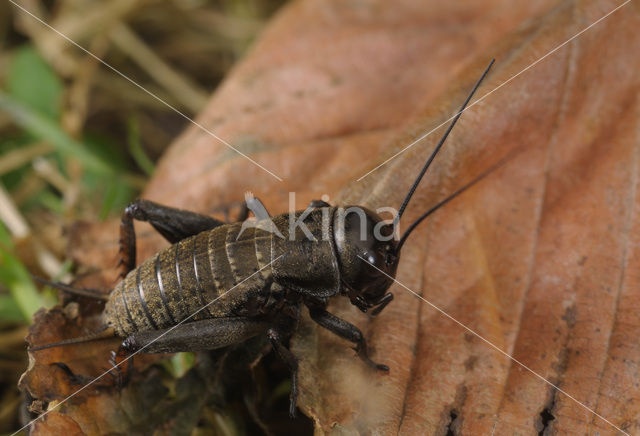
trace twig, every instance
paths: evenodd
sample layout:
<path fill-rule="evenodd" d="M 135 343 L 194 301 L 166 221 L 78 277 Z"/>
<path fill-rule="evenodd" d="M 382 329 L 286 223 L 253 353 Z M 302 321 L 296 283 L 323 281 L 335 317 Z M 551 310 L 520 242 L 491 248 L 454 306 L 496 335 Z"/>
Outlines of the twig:
<path fill-rule="evenodd" d="M 0 219 L 6 226 L 14 238 L 19 239 L 25 238 L 32 234 L 27 222 L 18 210 L 4 186 L 0 185 Z M 52 277 L 59 273 L 62 269 L 62 263 L 40 242 L 34 238 L 31 238 L 33 250 L 39 265 L 48 275 Z"/>
<path fill-rule="evenodd" d="M 111 39 L 119 49 L 130 57 L 138 66 L 146 71 L 155 81 L 163 86 L 172 95 L 175 100 L 180 102 L 184 107 L 195 113 L 199 112 L 206 103 L 208 94 L 206 91 L 202 90 L 187 78 L 176 71 L 152 51 L 143 40 L 141 40 L 125 23 L 119 22 L 114 25 L 110 35 Z"/>
<path fill-rule="evenodd" d="M 14 203 L 4 186 L 0 185 L 0 218 L 12 235 L 16 238 L 23 238 L 29 235 L 30 231 L 29 227 L 25 219 L 20 213 Z"/>
<path fill-rule="evenodd" d="M 36 173 L 45 180 L 62 193 L 65 193 L 69 188 L 70 183 L 62 173 L 48 160 L 42 157 L 39 157 L 33 160 L 33 167 Z"/>
<path fill-rule="evenodd" d="M 50 143 L 43 142 L 36 142 L 36 143 L 25 145 L 5 153 L 0 158 L 0 175 L 2 175 L 19 168 L 31 162 L 35 158 L 50 153 L 54 150 Z"/>

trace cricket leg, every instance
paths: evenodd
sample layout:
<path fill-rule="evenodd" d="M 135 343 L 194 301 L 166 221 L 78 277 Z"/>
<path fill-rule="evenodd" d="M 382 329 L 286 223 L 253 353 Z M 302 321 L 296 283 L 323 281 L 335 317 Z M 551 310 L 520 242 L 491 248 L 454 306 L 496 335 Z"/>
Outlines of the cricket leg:
<path fill-rule="evenodd" d="M 326 311 L 325 309 L 316 307 L 309 308 L 311 318 L 320 325 L 337 335 L 356 344 L 354 349 L 362 360 L 377 370 L 388 372 L 389 370 L 387 365 L 375 363 L 368 356 L 366 342 L 362 333 L 356 326 Z"/>
<path fill-rule="evenodd" d="M 136 239 L 133 221 L 135 220 L 148 222 L 172 244 L 188 237 L 224 224 L 225 223 L 206 215 L 161 205 L 148 200 L 138 199 L 127 206 L 123 213 L 120 228 L 120 265 L 122 269 L 121 273 L 123 277 L 136 267 Z"/>
<path fill-rule="evenodd" d="M 273 328 L 270 328 L 267 333 L 269 339 L 273 348 L 279 357 L 285 364 L 291 373 L 292 383 L 291 388 L 289 413 L 291 418 L 295 418 L 296 414 L 296 407 L 298 392 L 298 388 L 297 384 L 298 378 L 298 360 L 288 348 L 284 344 L 284 339 L 282 334 L 277 330 Z"/>
<path fill-rule="evenodd" d="M 216 349 L 242 342 L 266 330 L 266 324 L 245 318 L 233 317 L 231 318 L 214 318 L 180 324 L 170 328 L 136 333 L 126 338 L 117 351 L 113 353 L 110 363 L 113 368 L 117 383 L 121 387 L 127 384 L 133 364 L 133 356 L 139 352 L 150 353 L 171 353 L 187 351 L 192 352 Z M 122 369 L 126 361 L 126 366 Z"/>
<path fill-rule="evenodd" d="M 242 317 L 230 317 L 226 318 L 213 318 L 179 324 L 171 328 L 136 333 L 126 338 L 122 345 L 123 350 L 130 355 L 138 352 L 153 353 L 170 353 L 186 351 L 199 351 L 212 350 L 239 343 L 266 331 L 268 327 L 266 323 Z"/>
<path fill-rule="evenodd" d="M 132 372 L 134 355 L 129 353 L 123 342 L 120 346 L 117 351 L 111 351 L 111 357 L 108 362 L 111 366 L 108 372 L 116 381 L 116 385 L 119 390 L 128 384 Z"/>

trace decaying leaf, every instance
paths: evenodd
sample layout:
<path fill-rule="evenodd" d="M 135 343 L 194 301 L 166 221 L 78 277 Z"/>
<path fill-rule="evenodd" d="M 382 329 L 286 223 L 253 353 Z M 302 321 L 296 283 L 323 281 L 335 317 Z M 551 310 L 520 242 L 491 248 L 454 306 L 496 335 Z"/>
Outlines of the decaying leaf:
<path fill-rule="evenodd" d="M 330 311 L 362 327 L 376 360 L 390 365 L 390 375 L 372 373 L 351 351 L 349 344 L 322 330 L 305 318 L 294 340 L 294 350 L 300 359 L 300 409 L 314 419 L 318 433 L 435 434 L 611 434 L 640 432 L 638 262 L 640 198 L 638 194 L 639 58 L 631 53 L 640 47 L 640 9 L 630 2 L 529 69 L 533 63 L 623 3 L 614 1 L 464 2 L 375 1 L 335 2 L 305 0 L 291 4 L 273 21 L 251 53 L 218 90 L 197 121 L 284 181 L 280 181 L 196 127 L 187 130 L 165 155 L 144 197 L 175 206 L 205 212 L 240 199 L 245 190 L 252 190 L 274 214 L 288 210 L 288 192 L 294 192 L 298 209 L 326 193 L 339 203 L 397 207 L 443 127 L 361 180 L 357 179 L 454 114 L 490 57 L 498 62 L 477 95 L 497 89 L 466 112 L 419 189 L 404 218 L 404 227 L 430 206 L 505 156 L 512 156 L 508 163 L 429 219 L 405 246 L 393 291 L 396 299 L 374 321 L 337 297 Z M 129 405 L 111 388 L 103 395 L 97 387 L 57 412 L 71 416 L 87 435 L 105 432 L 89 424 L 105 406 L 114 414 L 127 413 Z M 68 392 L 70 386 L 54 384 L 61 367 L 48 367 L 46 384 L 32 371 L 56 359 L 71 366 L 80 351 L 67 347 L 35 359 L 22 384 L 36 398 L 56 399 Z M 51 335 L 78 333 L 84 326 L 56 311 L 40 316 L 65 329 Z M 124 391 L 154 387 L 157 369 L 140 368 L 139 380 Z M 149 254 L 165 243 L 142 225 L 141 252 Z M 150 423 L 161 406 L 155 403 L 139 411 L 141 422 Z M 65 425 L 69 418 L 52 414 L 41 425 Z M 84 261 L 97 267 L 106 258 L 95 252 Z M 37 322 L 31 338 L 43 342 L 48 339 Z M 114 415 L 104 415 L 110 431 L 119 432 Z M 78 364 L 83 371 L 100 367 L 96 360 Z M 117 241 L 115 231 L 99 239 Z"/>
<path fill-rule="evenodd" d="M 135 356 L 135 369 L 124 366 L 120 372 L 111 370 L 110 352 L 118 348 L 119 340 L 102 341 L 32 352 L 29 368 L 20 381 L 21 388 L 37 401 L 32 404 L 51 411 L 33 425 L 33 434 L 60 434 L 64 433 L 84 435 L 115 434 L 137 434 L 176 435 L 189 434 L 201 422 L 205 406 L 215 405 L 221 413 L 202 426 L 203 430 L 216 431 L 223 427 L 218 421 L 226 419 L 228 402 L 242 400 L 243 391 L 228 393 L 237 388 L 237 378 L 246 375 L 252 363 L 265 347 L 259 338 L 246 346 L 199 354 L 196 365 L 183 376 L 175 379 L 160 366 L 148 366 L 164 356 L 139 354 Z M 91 317 L 77 312 L 78 303 L 70 303 L 64 307 L 37 313 L 28 340 L 33 346 L 82 335 L 88 327 L 91 332 Z M 235 429 L 250 432 L 257 426 L 244 425 L 240 422 Z M 123 383 L 121 378 L 130 377 L 128 383 Z M 233 423 L 227 423 L 226 428 L 234 428 Z"/>

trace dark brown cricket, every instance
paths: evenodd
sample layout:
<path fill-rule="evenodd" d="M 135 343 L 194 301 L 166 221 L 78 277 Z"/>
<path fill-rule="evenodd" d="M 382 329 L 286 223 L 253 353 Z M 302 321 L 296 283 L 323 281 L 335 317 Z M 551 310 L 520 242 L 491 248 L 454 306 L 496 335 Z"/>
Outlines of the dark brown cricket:
<path fill-rule="evenodd" d="M 360 310 L 376 315 L 393 300 L 393 294 L 387 292 L 395 277 L 402 246 L 412 232 L 424 219 L 494 170 L 499 164 L 486 171 L 425 212 L 397 239 L 397 224 L 422 178 L 493 63 L 491 61 L 417 176 L 392 223 L 387 223 L 376 213 L 361 206 L 336 207 L 320 200 L 314 200 L 306 210 L 269 217 L 263 204 L 251 195 L 247 195 L 245 219 L 251 210 L 258 220 L 230 223 L 225 223 L 204 215 L 160 205 L 146 200 L 138 200 L 127 207 L 122 218 L 120 242 L 124 277 L 108 296 L 60 284 L 51 284 L 65 291 L 107 300 L 102 314 L 103 330 L 89 336 L 32 347 L 31 351 L 105 338 L 118 337 L 124 339 L 117 354 L 119 360 L 140 350 L 148 353 L 209 350 L 231 345 L 265 332 L 278 355 L 282 358 L 292 373 L 290 415 L 295 415 L 298 360 L 288 348 L 288 342 L 298 324 L 302 305 L 306 306 L 313 320 L 339 336 L 355 343 L 357 355 L 374 369 L 388 371 L 388 366 L 373 362 L 368 356 L 365 338 L 357 327 L 327 311 L 329 298 L 340 295 L 347 297 Z M 133 220 L 147 221 L 172 244 L 136 268 L 136 245 Z"/>

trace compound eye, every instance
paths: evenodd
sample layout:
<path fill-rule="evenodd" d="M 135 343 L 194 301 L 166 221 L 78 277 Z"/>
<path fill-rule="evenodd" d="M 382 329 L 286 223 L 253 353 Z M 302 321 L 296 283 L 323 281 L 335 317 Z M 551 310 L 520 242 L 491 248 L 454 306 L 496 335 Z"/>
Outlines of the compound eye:
<path fill-rule="evenodd" d="M 377 268 L 383 268 L 386 260 L 387 251 L 384 248 L 384 246 L 375 246 L 365 250 L 362 257 L 369 263 Z"/>
<path fill-rule="evenodd" d="M 369 251 L 368 251 L 364 254 L 363 258 L 369 263 L 373 265 L 376 265 L 378 260 L 377 256 L 373 253 Z"/>

